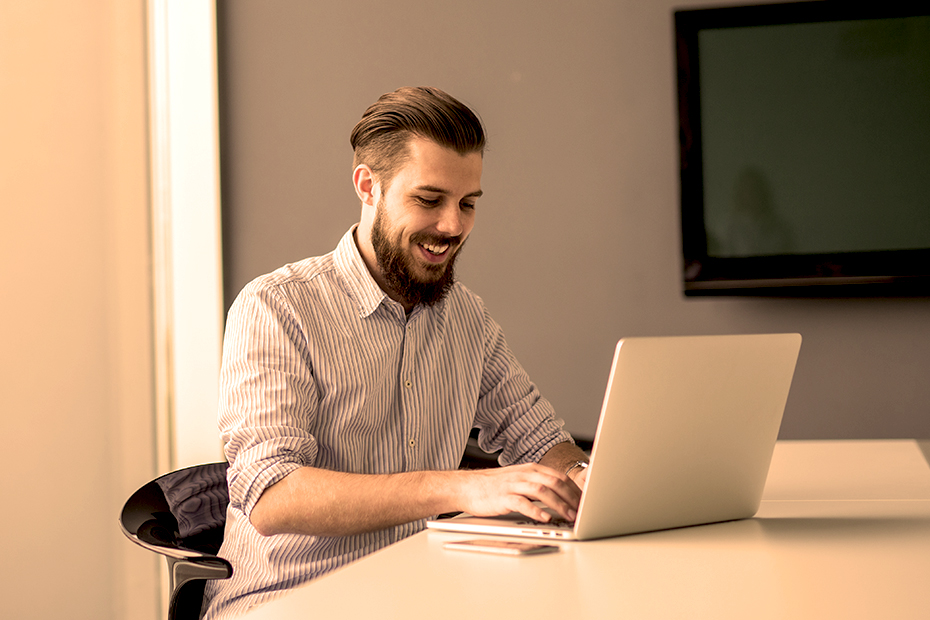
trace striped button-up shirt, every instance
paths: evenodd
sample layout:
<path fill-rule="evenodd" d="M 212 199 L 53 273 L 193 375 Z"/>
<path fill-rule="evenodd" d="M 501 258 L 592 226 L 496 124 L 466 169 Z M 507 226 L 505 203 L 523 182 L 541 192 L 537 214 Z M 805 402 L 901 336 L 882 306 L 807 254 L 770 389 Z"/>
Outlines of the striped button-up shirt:
<path fill-rule="evenodd" d="M 247 518 L 264 490 L 303 465 L 355 473 L 381 474 L 420 470 L 451 470 L 459 465 L 471 428 L 478 427 L 480 447 L 490 452 L 501 449 L 501 465 L 538 461 L 553 445 L 571 439 L 512 354 L 497 323 L 492 320 L 479 297 L 457 282 L 445 299 L 433 306 L 416 306 L 408 317 L 403 307 L 386 296 L 370 274 L 357 249 L 352 228 L 332 253 L 291 264 L 248 284 L 230 310 L 224 344 L 219 421 L 228 461 L 230 500 L 225 539 L 220 554 L 234 564 L 232 579 L 210 582 L 207 589 L 208 619 L 233 615 L 275 595 L 424 529 L 424 520 L 366 534 L 338 537 L 289 534 L 262 537 Z"/>

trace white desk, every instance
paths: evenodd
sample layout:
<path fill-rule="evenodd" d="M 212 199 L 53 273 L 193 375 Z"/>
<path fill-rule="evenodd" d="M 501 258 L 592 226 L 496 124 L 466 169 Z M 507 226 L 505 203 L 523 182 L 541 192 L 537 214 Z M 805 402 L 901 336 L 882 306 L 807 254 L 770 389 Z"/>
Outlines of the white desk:
<path fill-rule="evenodd" d="M 755 519 L 594 541 L 562 543 L 560 553 L 531 557 L 503 557 L 444 550 L 443 542 L 464 538 L 461 534 L 424 532 L 374 554 L 252 611 L 247 620 L 315 618 L 691 618 L 889 618 L 930 618 L 930 469 L 919 444 L 913 441 L 778 442 L 761 509 Z"/>

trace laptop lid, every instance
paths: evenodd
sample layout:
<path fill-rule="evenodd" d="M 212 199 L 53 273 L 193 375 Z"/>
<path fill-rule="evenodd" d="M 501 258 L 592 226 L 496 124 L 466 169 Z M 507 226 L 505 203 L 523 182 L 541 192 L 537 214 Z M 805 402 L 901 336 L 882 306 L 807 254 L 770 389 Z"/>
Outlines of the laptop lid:
<path fill-rule="evenodd" d="M 583 540 L 753 517 L 759 506 L 801 344 L 800 334 L 745 335 L 623 338 L 616 346 L 581 503 L 573 529 L 563 535 L 544 527 L 529 527 L 525 520 L 462 517 L 430 522 L 428 527 L 455 531 Z"/>

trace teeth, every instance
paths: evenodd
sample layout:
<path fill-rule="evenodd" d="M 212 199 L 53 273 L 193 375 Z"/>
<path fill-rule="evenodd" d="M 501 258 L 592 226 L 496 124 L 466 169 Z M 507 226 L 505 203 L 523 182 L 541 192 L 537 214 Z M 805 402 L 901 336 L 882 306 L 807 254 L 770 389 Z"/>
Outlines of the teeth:
<path fill-rule="evenodd" d="M 422 246 L 431 253 L 435 255 L 441 255 L 449 248 L 449 244 L 439 245 L 426 244 L 422 244 Z"/>

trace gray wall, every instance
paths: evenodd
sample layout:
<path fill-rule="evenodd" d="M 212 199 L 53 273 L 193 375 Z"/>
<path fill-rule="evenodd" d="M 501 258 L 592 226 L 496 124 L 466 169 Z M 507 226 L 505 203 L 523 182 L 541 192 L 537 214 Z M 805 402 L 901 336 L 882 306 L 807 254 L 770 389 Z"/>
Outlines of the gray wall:
<path fill-rule="evenodd" d="M 930 437 L 930 299 L 790 300 L 768 299 L 686 299 L 680 294 L 676 118 L 671 8 L 695 3 L 658 0 L 501 1 L 347 0 L 326 3 L 291 0 L 219 2 L 225 266 L 228 299 L 251 278 L 290 261 L 330 251 L 360 213 L 352 188 L 349 131 L 367 105 L 383 93 L 402 85 L 437 85 L 476 108 L 487 125 L 490 141 L 476 226 L 459 266 L 460 279 L 484 298 L 524 366 L 575 434 L 593 435 L 614 343 L 621 336 L 798 331 L 805 339 L 782 429 L 782 438 Z"/>

